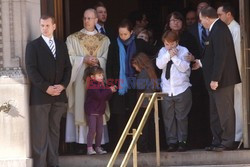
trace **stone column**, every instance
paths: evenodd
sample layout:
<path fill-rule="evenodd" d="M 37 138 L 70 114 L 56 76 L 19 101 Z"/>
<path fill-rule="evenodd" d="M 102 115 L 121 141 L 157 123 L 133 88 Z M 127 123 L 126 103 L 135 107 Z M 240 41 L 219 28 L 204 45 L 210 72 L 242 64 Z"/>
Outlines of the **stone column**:
<path fill-rule="evenodd" d="M 23 74 L 21 68 L 5 68 L 4 70 L 0 68 L 0 95 L 0 138 L 0 167 L 32 167 L 31 150 L 30 148 L 29 115 L 28 95 L 29 91 L 27 80 Z"/>
<path fill-rule="evenodd" d="M 39 23 L 40 13 L 40 0 L 0 0 L 0 167 L 32 167 L 32 163 L 29 126 L 29 87 L 27 78 L 23 71 L 24 67 L 25 48 L 27 43 L 28 42 L 36 38 L 40 35 Z"/>
<path fill-rule="evenodd" d="M 24 67 L 24 61 L 25 49 L 27 42 L 36 38 L 40 35 L 39 21 L 40 15 L 40 0 L 0 0 L 0 63 L 0 67 Z M 2 45 L 2 52 L 1 50 Z"/>

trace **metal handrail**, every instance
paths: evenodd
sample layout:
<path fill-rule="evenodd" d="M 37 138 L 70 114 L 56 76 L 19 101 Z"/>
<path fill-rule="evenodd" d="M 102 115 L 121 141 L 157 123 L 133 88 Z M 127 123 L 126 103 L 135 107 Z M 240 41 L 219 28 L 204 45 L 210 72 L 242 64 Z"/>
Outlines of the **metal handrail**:
<path fill-rule="evenodd" d="M 135 118 L 142 103 L 145 98 L 146 97 L 150 98 L 151 97 L 150 101 L 148 105 L 141 121 L 138 127 L 138 129 L 133 137 L 132 141 L 122 162 L 121 166 L 126 166 L 133 149 L 134 148 L 139 137 L 145 124 L 152 109 L 153 105 L 155 105 L 155 122 L 156 130 L 155 128 L 156 134 L 156 160 L 157 166 L 160 166 L 160 154 L 159 137 L 159 133 L 158 114 L 158 108 L 157 97 L 161 97 L 166 94 L 164 93 L 156 92 L 158 93 L 142 93 L 139 98 L 133 111 L 124 130 L 114 151 L 108 163 L 107 167 L 113 167 L 114 163 L 127 136 Z"/>
<path fill-rule="evenodd" d="M 154 93 L 145 112 L 136 132 L 128 149 L 122 162 L 121 167 L 126 167 L 129 160 L 129 158 L 135 145 L 138 140 L 144 126 L 152 109 L 154 102 L 155 101 L 157 96 L 156 93 Z"/>
<path fill-rule="evenodd" d="M 111 157 L 109 162 L 108 163 L 107 167 L 111 167 L 113 166 L 116 159 L 124 142 L 129 131 L 137 114 L 140 107 L 145 97 L 145 93 L 142 93 L 139 98 L 133 111 L 123 132 L 114 151 Z"/>

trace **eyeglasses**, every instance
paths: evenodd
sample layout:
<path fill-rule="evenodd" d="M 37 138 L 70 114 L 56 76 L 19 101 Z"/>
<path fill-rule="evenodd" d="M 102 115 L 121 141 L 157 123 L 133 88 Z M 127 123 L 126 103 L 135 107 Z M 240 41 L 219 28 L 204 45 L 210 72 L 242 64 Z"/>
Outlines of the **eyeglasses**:
<path fill-rule="evenodd" d="M 170 19 L 170 22 L 181 22 L 181 20 L 177 19 Z"/>
<path fill-rule="evenodd" d="M 84 16 L 83 20 L 87 20 L 90 21 L 91 19 L 95 19 L 97 18 L 85 17 Z"/>

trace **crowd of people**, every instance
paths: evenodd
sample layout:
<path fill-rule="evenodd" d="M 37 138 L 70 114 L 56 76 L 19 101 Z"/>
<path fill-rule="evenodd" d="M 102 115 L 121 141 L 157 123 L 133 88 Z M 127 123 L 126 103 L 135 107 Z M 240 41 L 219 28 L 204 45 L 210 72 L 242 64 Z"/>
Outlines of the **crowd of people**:
<path fill-rule="evenodd" d="M 108 143 L 108 151 L 113 151 L 121 135 L 141 93 L 149 93 L 160 91 L 166 94 L 161 102 L 161 110 L 167 147 L 167 151 L 185 151 L 191 148 L 199 148 L 203 147 L 208 151 L 221 151 L 234 148 L 242 139 L 243 132 L 242 96 L 242 89 L 240 75 L 241 64 L 240 41 L 240 26 L 234 19 L 235 13 L 231 5 L 224 3 L 216 10 L 206 1 L 201 1 L 197 6 L 197 11 L 189 10 L 185 17 L 177 11 L 170 13 L 167 18 L 162 35 L 162 44 L 159 49 L 160 40 L 155 40 L 154 33 L 148 26 L 149 22 L 145 13 L 140 11 L 134 12 L 120 22 L 117 29 L 118 35 L 106 24 L 107 16 L 107 10 L 104 4 L 100 2 L 92 8 L 86 9 L 83 14 L 83 28 L 67 37 L 66 44 L 54 38 L 53 33 L 56 28 L 54 17 L 49 15 L 43 15 L 40 19 L 41 36 L 28 44 L 26 48 L 26 70 L 31 83 L 30 98 L 31 134 L 32 146 L 32 155 L 34 159 L 34 167 L 58 167 L 58 153 L 60 130 L 60 123 L 62 116 L 66 113 L 66 132 L 65 141 L 69 143 L 87 144 L 87 155 L 108 153 L 101 145 Z M 154 119 L 151 113 L 138 143 L 138 152 L 149 152 L 154 150 Z M 142 104 L 135 124 L 139 124 L 149 100 L 145 99 Z"/>

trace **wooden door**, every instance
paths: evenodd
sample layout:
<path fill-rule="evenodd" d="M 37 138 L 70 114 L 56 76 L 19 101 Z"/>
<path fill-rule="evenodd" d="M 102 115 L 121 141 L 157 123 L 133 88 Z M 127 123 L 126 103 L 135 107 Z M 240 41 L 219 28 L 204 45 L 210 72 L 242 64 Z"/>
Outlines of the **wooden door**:
<path fill-rule="evenodd" d="M 249 132 L 250 128 L 250 91 L 249 93 L 250 87 L 250 57 L 249 59 L 250 53 L 250 44 L 249 40 L 250 36 L 250 23 L 249 25 L 250 19 L 250 9 L 249 11 L 250 4 L 249 0 L 240 0 L 240 15 L 241 35 L 242 43 L 241 41 L 242 47 L 242 55 L 243 53 L 242 67 L 240 70 L 242 71 L 242 75 L 243 95 L 243 107 L 244 127 L 244 132 L 243 136 L 244 148 L 249 148 L 250 146 L 249 136 L 250 134 Z"/>
<path fill-rule="evenodd" d="M 62 40 L 64 39 L 64 25 L 63 20 L 64 22 L 63 7 L 63 1 L 61 0 L 41 0 L 41 14 L 47 14 L 51 15 L 55 17 L 56 23 L 57 28 L 56 29 L 55 34 L 54 34 L 57 39 Z"/>

